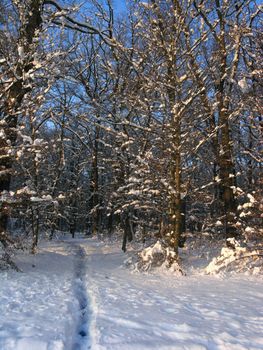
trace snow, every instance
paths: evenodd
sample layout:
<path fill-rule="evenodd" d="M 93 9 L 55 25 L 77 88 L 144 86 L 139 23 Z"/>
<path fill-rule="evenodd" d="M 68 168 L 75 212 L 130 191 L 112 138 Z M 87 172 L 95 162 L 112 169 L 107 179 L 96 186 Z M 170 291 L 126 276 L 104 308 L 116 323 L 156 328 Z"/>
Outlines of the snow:
<path fill-rule="evenodd" d="M 162 253 L 162 247 L 159 241 L 157 241 L 153 247 L 149 247 L 143 250 L 142 254 L 141 252 L 142 259 L 143 261 L 147 261 L 153 257 L 153 254 L 160 253 Z"/>
<path fill-rule="evenodd" d="M 36 256 L 19 256 L 18 266 L 25 272 L 17 273 L 10 271 L 1 274 L 0 297 L 0 350 L 56 350 L 69 349 L 74 338 L 73 335 L 75 330 L 76 318 L 78 307 L 77 301 L 73 293 L 72 282 L 73 271 L 72 254 L 68 246 L 61 246 L 53 243 L 46 246 L 42 246 L 40 253 Z"/>
<path fill-rule="evenodd" d="M 33 145 L 38 146 L 42 146 L 43 144 L 44 143 L 45 143 L 43 139 L 35 139 L 33 143 Z"/>
<path fill-rule="evenodd" d="M 255 231 L 255 229 L 248 226 L 245 228 L 245 232 L 248 233 L 254 233 Z"/>
<path fill-rule="evenodd" d="M 245 77 L 242 78 L 242 79 L 238 81 L 238 84 L 242 92 L 245 93 L 249 91 L 249 87 L 247 81 Z"/>
<path fill-rule="evenodd" d="M 121 263 L 122 255 L 118 249 L 113 250 L 111 246 L 105 247 L 99 245 L 92 251 L 88 247 L 87 254 L 92 255 L 90 259 L 91 283 L 90 293 L 94 295 L 97 306 L 96 324 L 99 331 L 97 342 L 104 349 L 259 349 L 263 347 L 263 318 L 262 299 L 263 295 L 262 282 L 252 278 L 243 277 L 227 280 L 222 280 L 209 276 L 176 277 L 155 275 L 131 274 L 122 268 L 115 269 Z"/>
<path fill-rule="evenodd" d="M 248 192 L 247 196 L 249 199 L 251 204 L 252 202 L 252 204 L 256 203 L 256 201 L 254 197 L 250 194 Z"/>
<path fill-rule="evenodd" d="M 6 135 L 3 129 L 0 129 L 0 137 L 1 139 L 5 139 Z"/>
<path fill-rule="evenodd" d="M 34 256 L 21 253 L 17 258 L 17 264 L 25 273 L 1 272 L 0 297 L 0 350 L 54 350 L 85 349 L 102 350 L 109 349 L 141 350 L 145 349 L 196 350 L 220 350 L 263 349 L 263 281 L 261 277 L 240 275 L 226 279 L 201 274 L 184 276 L 161 275 L 160 273 L 146 274 L 132 272 L 123 265 L 129 255 L 122 253 L 118 244 L 112 243 L 105 244 L 93 238 L 87 239 L 63 240 L 41 244 L 38 255 Z"/>
<path fill-rule="evenodd" d="M 253 207 L 253 204 L 250 202 L 246 203 L 244 203 L 243 206 L 244 210 L 245 209 Z"/>
<path fill-rule="evenodd" d="M 28 194 L 28 195 L 32 194 L 36 194 L 36 192 L 31 189 L 27 186 L 26 186 L 22 188 L 17 190 L 16 193 L 17 195 Z"/>

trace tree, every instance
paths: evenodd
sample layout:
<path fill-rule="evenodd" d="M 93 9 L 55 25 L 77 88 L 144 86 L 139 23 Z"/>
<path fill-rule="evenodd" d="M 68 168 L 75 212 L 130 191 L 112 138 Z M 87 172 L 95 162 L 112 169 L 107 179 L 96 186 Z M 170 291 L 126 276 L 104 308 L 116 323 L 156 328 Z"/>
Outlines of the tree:
<path fill-rule="evenodd" d="M 1 173 L 0 189 L 2 194 L 9 192 L 10 187 L 13 161 L 9 146 L 14 147 L 17 137 L 17 130 L 18 120 L 23 110 L 25 97 L 33 96 L 37 93 L 41 94 L 37 97 L 41 100 L 46 92 L 41 89 L 37 91 L 37 84 L 46 85 L 50 89 L 49 82 L 40 75 L 48 61 L 44 60 L 39 61 L 39 51 L 49 34 L 49 27 L 55 24 L 64 27 L 85 33 L 98 35 L 105 41 L 110 42 L 109 32 L 102 32 L 86 22 L 86 24 L 72 18 L 70 14 L 70 9 L 63 9 L 56 1 L 42 0 L 28 0 L 26 1 L 8 1 L 1 6 L 11 6 L 12 12 L 5 11 L 5 16 L 2 20 L 0 49 L 1 57 L 1 81 L 2 89 L 0 98 L 1 102 L 1 114 L 2 118 L 1 129 L 0 151 L 1 157 L 0 161 Z M 5 237 L 5 234 L 9 212 L 7 201 L 3 197 L 0 224 L 0 237 Z M 6 48 L 9 42 L 13 50 L 7 52 Z M 51 81 L 58 78 L 53 74 Z M 5 244 L 5 238 L 1 238 L 1 242 Z M 60 55 L 57 49 L 56 55 Z"/>

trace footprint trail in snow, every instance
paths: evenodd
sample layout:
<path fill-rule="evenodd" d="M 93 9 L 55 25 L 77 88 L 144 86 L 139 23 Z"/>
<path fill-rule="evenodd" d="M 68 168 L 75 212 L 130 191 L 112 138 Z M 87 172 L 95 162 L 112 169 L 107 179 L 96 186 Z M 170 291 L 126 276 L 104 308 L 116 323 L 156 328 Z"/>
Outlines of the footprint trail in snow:
<path fill-rule="evenodd" d="M 76 350 L 89 349 L 91 348 L 89 329 L 90 317 L 91 313 L 89 301 L 85 285 L 86 279 L 86 265 L 85 267 L 86 255 L 85 250 L 80 246 L 75 246 L 74 249 L 75 260 L 74 271 L 74 284 L 75 296 L 79 304 L 79 312 L 75 338 L 73 342 L 72 350 Z"/>

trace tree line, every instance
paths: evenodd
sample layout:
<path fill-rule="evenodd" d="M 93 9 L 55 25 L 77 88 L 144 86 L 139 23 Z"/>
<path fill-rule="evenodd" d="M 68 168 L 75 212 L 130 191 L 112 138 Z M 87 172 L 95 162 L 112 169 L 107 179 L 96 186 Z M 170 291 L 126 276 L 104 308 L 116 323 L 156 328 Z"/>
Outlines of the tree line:
<path fill-rule="evenodd" d="M 206 230 L 223 238 L 262 239 L 262 136 L 263 128 L 261 99 L 262 95 L 262 9 L 258 1 L 218 0 L 203 1 L 169 0 L 129 1 L 127 13 L 121 17 L 117 15 L 110 0 L 105 2 L 91 1 L 87 4 L 69 1 L 61 5 L 58 1 L 36 0 L 1 0 L 0 5 L 0 108 L 1 121 L 0 142 L 0 182 L 1 198 L 0 241 L 5 248 L 15 240 L 11 232 L 18 228 L 32 237 L 32 252 L 36 249 L 40 231 L 44 230 L 52 238 L 56 230 L 69 231 L 73 237 L 78 230 L 92 235 L 104 232 L 109 236 L 118 226 L 123 232 L 123 250 L 126 251 L 126 243 L 139 233 L 142 240 L 153 232 L 177 252 L 184 239 L 184 232 Z"/>

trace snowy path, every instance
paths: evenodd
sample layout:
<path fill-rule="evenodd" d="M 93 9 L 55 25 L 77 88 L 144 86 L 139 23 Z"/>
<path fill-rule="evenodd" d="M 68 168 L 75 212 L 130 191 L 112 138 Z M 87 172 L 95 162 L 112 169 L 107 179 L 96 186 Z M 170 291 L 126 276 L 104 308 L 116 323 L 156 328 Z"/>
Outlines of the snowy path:
<path fill-rule="evenodd" d="M 89 304 L 88 296 L 85 284 L 87 280 L 86 267 L 85 263 L 86 257 L 85 250 L 81 246 L 73 244 L 75 258 L 74 267 L 74 278 L 73 287 L 75 292 L 75 296 L 78 301 L 79 305 L 79 317 L 76 332 L 75 340 L 73 341 L 72 350 L 90 349 L 91 348 L 89 331 L 90 317 L 91 312 Z"/>
<path fill-rule="evenodd" d="M 254 350 L 263 349 L 263 282 L 261 278 L 241 276 L 227 280 L 206 276 L 192 276 L 179 278 L 166 276 L 134 274 L 120 266 L 126 257 L 116 245 L 104 245 L 93 239 L 84 240 L 64 241 L 43 244 L 37 257 L 21 255 L 18 260 L 18 264 L 26 273 L 20 274 L 15 272 L 1 273 L 0 292 L 0 350 L 82 350 L 86 349 L 99 350 L 141 350 L 145 349 L 178 350 Z"/>

